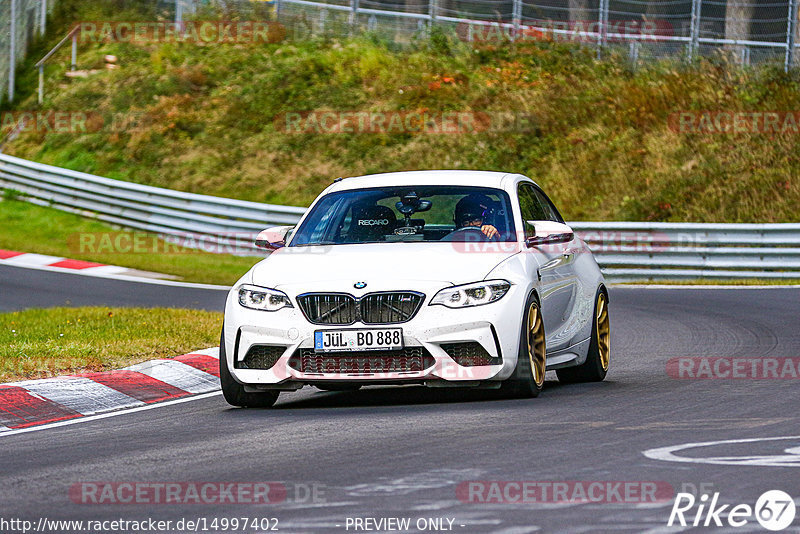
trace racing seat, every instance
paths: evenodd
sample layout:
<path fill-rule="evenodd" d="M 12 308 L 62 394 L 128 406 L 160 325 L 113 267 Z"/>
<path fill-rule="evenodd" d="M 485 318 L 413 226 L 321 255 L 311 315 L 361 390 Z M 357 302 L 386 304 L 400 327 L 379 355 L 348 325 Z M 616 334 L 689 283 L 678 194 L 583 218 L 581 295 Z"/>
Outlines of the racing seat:
<path fill-rule="evenodd" d="M 354 207 L 354 213 L 348 238 L 348 242 L 367 242 L 384 241 L 387 235 L 391 234 L 396 226 L 397 220 L 395 213 L 391 208 L 385 206 L 375 205 L 370 206 Z"/>

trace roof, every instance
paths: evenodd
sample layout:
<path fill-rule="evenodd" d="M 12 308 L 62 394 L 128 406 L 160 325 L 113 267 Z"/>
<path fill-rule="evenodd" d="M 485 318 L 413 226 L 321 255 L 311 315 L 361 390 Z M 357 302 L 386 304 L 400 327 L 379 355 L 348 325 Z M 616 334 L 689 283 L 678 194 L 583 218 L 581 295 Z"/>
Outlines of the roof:
<path fill-rule="evenodd" d="M 478 186 L 498 188 L 502 188 L 503 178 L 516 175 L 510 173 L 487 171 L 461 170 L 428 170 L 426 171 L 413 171 L 386 173 L 347 178 L 334 184 L 329 188 L 328 192 L 375 187 L 405 185 L 447 185 Z"/>

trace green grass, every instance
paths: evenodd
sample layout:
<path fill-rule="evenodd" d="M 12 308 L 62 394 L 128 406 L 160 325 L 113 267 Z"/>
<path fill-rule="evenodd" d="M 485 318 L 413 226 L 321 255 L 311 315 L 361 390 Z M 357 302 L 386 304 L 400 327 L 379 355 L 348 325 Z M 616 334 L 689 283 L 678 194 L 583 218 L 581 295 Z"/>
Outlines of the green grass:
<path fill-rule="evenodd" d="M 335 177 L 374 172 L 438 168 L 506 170 L 530 175 L 550 193 L 569 220 L 625 220 L 720 222 L 796 222 L 800 203 L 800 157 L 797 152 L 798 134 L 774 135 L 755 133 L 727 135 L 677 133 L 668 127 L 671 114 L 685 110 L 800 110 L 800 86 L 797 73 L 787 75 L 775 66 L 742 69 L 719 59 L 689 65 L 673 62 L 651 63 L 632 70 L 625 57 L 612 54 L 598 62 L 592 49 L 566 43 L 529 42 L 483 45 L 465 44 L 450 36 L 438 33 L 436 39 L 413 41 L 402 47 L 371 37 L 228 45 L 88 43 L 79 46 L 80 68 L 103 68 L 103 54 L 118 55 L 120 68 L 83 79 L 63 78 L 69 50 L 61 51 L 48 68 L 45 109 L 138 114 L 138 128 L 82 134 L 26 132 L 6 149 L 10 154 L 110 177 L 200 193 L 304 206 Z M 276 127 L 276 118 L 289 111 L 354 111 L 415 112 L 468 111 L 521 113 L 530 116 L 535 126 L 530 131 L 454 134 L 291 134 Z M 28 83 L 23 75 L 19 109 L 36 109 L 34 75 Z M 98 20 L 82 13 L 78 2 L 73 20 Z"/>
<path fill-rule="evenodd" d="M 157 358 L 170 358 L 196 350 L 217 345 L 222 322 L 222 313 L 191 310 L 163 309 L 85 307 L 36 309 L 0 314 L 0 382 L 51 376 L 61 374 L 110 370 Z"/>
<path fill-rule="evenodd" d="M 261 258 L 255 257 L 240 257 L 224 254 L 213 254 L 169 246 L 151 234 L 137 233 L 144 238 L 146 252 L 134 252 L 132 242 L 119 241 L 123 245 L 115 251 L 100 247 L 103 234 L 113 237 L 120 231 L 100 222 L 75 215 L 7 198 L 0 202 L 0 249 L 45 254 L 89 261 L 172 275 L 184 281 L 226 285 L 231 285 Z M 94 237 L 94 246 L 81 246 L 81 235 Z M 168 249 L 170 253 L 158 253 Z M 151 246 L 154 239 L 158 245 Z"/>

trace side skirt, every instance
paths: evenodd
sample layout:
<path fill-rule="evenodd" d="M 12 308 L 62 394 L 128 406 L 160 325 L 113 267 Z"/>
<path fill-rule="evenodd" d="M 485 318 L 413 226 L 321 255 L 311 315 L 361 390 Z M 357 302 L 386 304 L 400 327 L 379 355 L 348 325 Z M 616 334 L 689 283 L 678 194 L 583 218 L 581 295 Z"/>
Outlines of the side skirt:
<path fill-rule="evenodd" d="M 547 353 L 546 358 L 546 370 L 553 370 L 580 365 L 585 361 L 590 341 L 588 338 L 571 346 L 553 353 Z"/>

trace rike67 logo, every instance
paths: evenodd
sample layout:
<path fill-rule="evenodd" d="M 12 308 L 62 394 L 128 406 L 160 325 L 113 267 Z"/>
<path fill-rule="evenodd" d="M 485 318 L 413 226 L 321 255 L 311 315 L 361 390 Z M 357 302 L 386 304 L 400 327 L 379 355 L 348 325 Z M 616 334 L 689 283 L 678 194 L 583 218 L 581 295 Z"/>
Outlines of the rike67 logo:
<path fill-rule="evenodd" d="M 780 490 L 771 490 L 762 494 L 757 500 L 754 506 L 747 504 L 729 505 L 731 504 L 718 505 L 719 492 L 714 493 L 710 500 L 708 494 L 702 494 L 698 500 L 691 493 L 678 493 L 673 504 L 669 519 L 668 526 L 678 525 L 683 526 L 705 527 L 716 526 L 721 527 L 725 525 L 736 528 L 745 526 L 754 519 L 764 528 L 773 531 L 784 530 L 792 524 L 796 514 L 796 507 L 795 503 L 790 495 Z"/>

